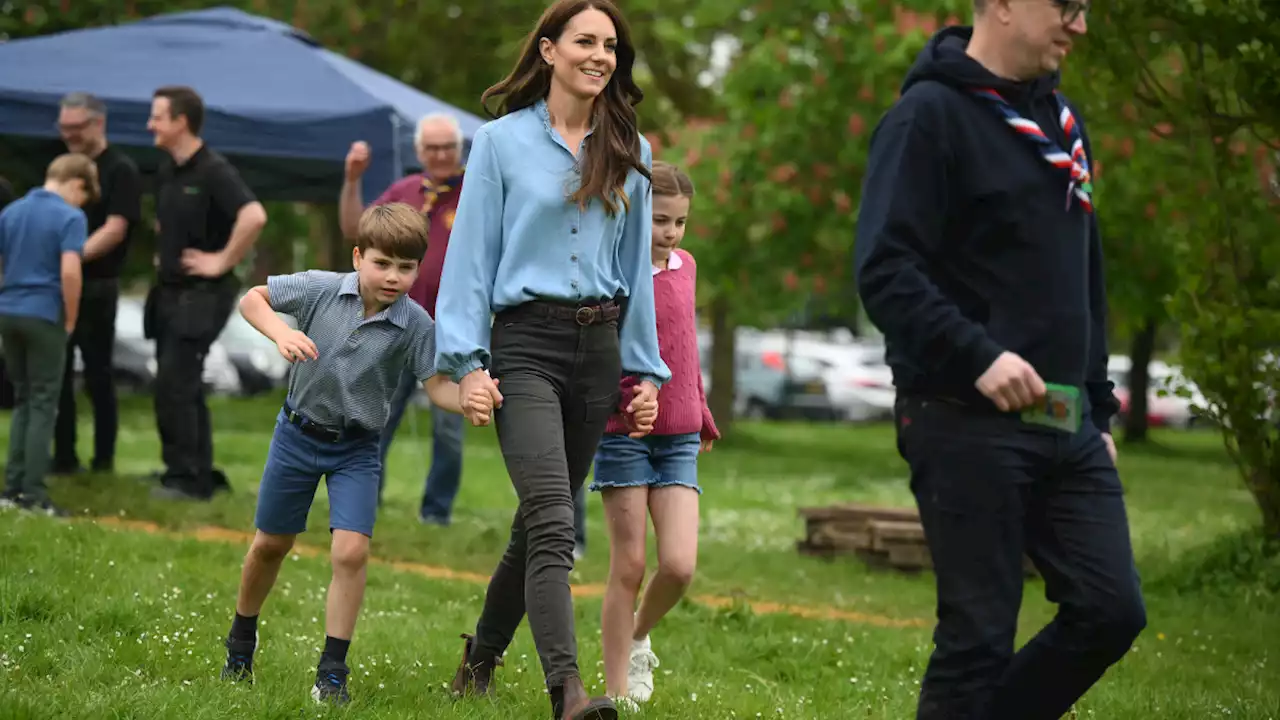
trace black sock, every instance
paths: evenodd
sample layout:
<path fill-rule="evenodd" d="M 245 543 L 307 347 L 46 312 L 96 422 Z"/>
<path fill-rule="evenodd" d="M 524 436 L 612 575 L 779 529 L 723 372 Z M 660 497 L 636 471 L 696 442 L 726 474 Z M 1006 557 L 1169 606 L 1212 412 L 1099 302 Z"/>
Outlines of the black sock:
<path fill-rule="evenodd" d="M 326 636 L 325 645 L 321 660 L 328 659 L 345 665 L 346 658 L 350 645 L 351 641 L 335 638 L 331 636 Z"/>
<path fill-rule="evenodd" d="M 239 641 L 256 641 L 256 636 L 258 616 L 244 616 L 236 612 L 230 632 L 231 639 Z"/>

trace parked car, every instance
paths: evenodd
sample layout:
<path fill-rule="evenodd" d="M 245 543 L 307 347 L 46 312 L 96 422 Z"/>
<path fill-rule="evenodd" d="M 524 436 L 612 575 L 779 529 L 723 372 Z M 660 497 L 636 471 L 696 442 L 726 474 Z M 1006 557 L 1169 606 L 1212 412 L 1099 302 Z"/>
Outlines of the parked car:
<path fill-rule="evenodd" d="M 116 320 L 116 337 L 113 350 L 113 366 L 119 388 L 142 393 L 153 393 L 157 365 L 155 357 L 155 342 L 143 336 L 144 298 L 131 296 L 120 297 Z M 207 389 L 218 394 L 237 394 L 241 392 L 239 376 L 224 346 L 215 340 L 205 358 L 203 379 Z M 74 367 L 77 381 L 83 373 L 83 361 L 77 352 Z"/>
<path fill-rule="evenodd" d="M 1192 406 L 1204 407 L 1206 401 L 1196 388 L 1181 376 L 1175 368 L 1162 361 L 1154 360 L 1148 366 L 1148 424 L 1153 427 L 1169 427 L 1186 429 L 1194 426 L 1199 419 Z M 1128 356 L 1114 355 L 1108 359 L 1108 377 L 1116 386 L 1114 392 L 1121 405 L 1115 419 L 1119 423 L 1126 417 L 1131 406 L 1130 377 L 1133 363 Z M 1173 393 L 1181 385 L 1187 385 L 1192 397 L 1188 398 Z"/>
<path fill-rule="evenodd" d="M 856 422 L 891 420 L 896 393 L 891 370 L 884 361 L 884 348 L 883 344 L 859 342 L 849 338 L 838 340 L 812 333 L 792 333 L 790 337 L 782 331 L 751 332 L 741 344 L 760 350 L 780 353 L 785 357 L 803 357 L 819 365 L 838 419 Z"/>
<path fill-rule="evenodd" d="M 233 311 L 218 341 L 224 348 L 238 375 L 242 394 L 254 395 L 271 391 L 286 384 L 290 363 L 279 352 L 275 344 L 256 329 L 237 311 Z M 288 315 L 276 313 L 289 327 L 296 327 L 296 322 Z"/>

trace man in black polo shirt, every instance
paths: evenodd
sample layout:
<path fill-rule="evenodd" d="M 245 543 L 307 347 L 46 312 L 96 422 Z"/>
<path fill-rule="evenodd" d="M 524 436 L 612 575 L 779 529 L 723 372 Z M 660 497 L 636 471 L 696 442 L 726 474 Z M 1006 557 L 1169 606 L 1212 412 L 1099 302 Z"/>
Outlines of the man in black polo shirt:
<path fill-rule="evenodd" d="M 82 470 L 76 449 L 76 406 L 73 377 L 74 354 L 78 346 L 83 362 L 85 386 L 92 404 L 94 420 L 94 453 L 91 464 L 93 471 L 112 472 L 118 425 L 118 411 L 112 359 L 120 285 L 119 280 L 133 227 L 140 220 L 141 176 L 134 161 L 106 141 L 106 104 L 88 93 L 76 92 L 62 98 L 58 123 L 59 130 L 67 149 L 95 159 L 102 191 L 98 202 L 85 206 L 89 236 L 83 251 L 83 286 L 77 325 L 69 339 L 55 433 L 53 473 L 70 473 Z"/>
<path fill-rule="evenodd" d="M 155 91 L 148 127 L 155 137 L 155 144 L 171 155 L 160 167 L 157 189 L 158 251 L 158 282 L 147 300 L 147 336 L 156 338 L 157 362 L 155 409 L 166 469 L 158 493 L 165 497 L 207 500 L 225 479 L 213 467 L 212 433 L 202 380 L 205 355 L 225 326 L 240 287 L 233 271 L 256 240 L 268 219 L 265 210 L 226 159 L 205 145 L 199 136 L 204 116 L 203 100 L 194 90 L 186 87 L 164 87 Z"/>

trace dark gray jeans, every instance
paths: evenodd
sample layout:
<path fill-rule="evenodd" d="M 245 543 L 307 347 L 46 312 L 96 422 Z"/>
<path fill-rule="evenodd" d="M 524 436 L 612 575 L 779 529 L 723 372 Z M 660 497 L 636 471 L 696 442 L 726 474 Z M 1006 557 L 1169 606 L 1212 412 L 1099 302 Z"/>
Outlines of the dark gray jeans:
<path fill-rule="evenodd" d="M 36 503 L 48 500 L 45 479 L 51 459 L 51 447 L 63 374 L 67 335 L 63 326 L 39 318 L 20 316 L 0 316 L 0 333 L 6 365 L 14 386 L 15 405 L 11 420 L 10 443 L 6 476 L 6 490 Z"/>
<path fill-rule="evenodd" d="M 476 642 L 470 662 L 490 662 L 506 650 L 527 609 L 530 626 L 549 688 L 559 687 L 568 677 L 579 676 L 572 598 L 568 578 L 573 565 L 575 518 L 574 497 L 589 472 L 596 448 L 608 420 L 618 405 L 621 370 L 617 320 L 611 320 L 585 325 L 532 302 L 497 315 L 491 335 L 492 376 L 498 379 L 505 403 L 495 414 L 497 434 L 506 465 L 520 502 L 512 525 L 510 543 L 490 582 L 482 614 L 476 626 Z"/>

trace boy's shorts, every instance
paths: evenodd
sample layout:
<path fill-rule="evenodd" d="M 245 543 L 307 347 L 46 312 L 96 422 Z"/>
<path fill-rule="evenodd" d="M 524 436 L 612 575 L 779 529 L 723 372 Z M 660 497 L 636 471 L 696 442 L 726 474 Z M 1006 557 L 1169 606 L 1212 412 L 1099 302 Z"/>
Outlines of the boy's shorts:
<path fill-rule="evenodd" d="M 676 435 L 649 435 L 639 439 L 633 439 L 624 434 L 607 434 L 602 438 L 594 458 L 594 479 L 588 489 L 595 491 L 611 488 L 646 486 L 652 488 L 675 486 L 689 487 L 701 494 L 697 478 L 697 462 L 701 441 L 699 432 Z"/>
<path fill-rule="evenodd" d="M 302 429 L 288 420 L 282 410 L 278 416 L 259 489 L 255 525 L 261 531 L 270 534 L 297 534 L 305 531 L 307 518 L 321 477 L 326 475 L 330 510 L 330 530 L 347 530 L 371 537 L 376 517 L 380 469 L 379 434 L 373 433 L 366 437 L 332 443 L 305 434 Z"/>

